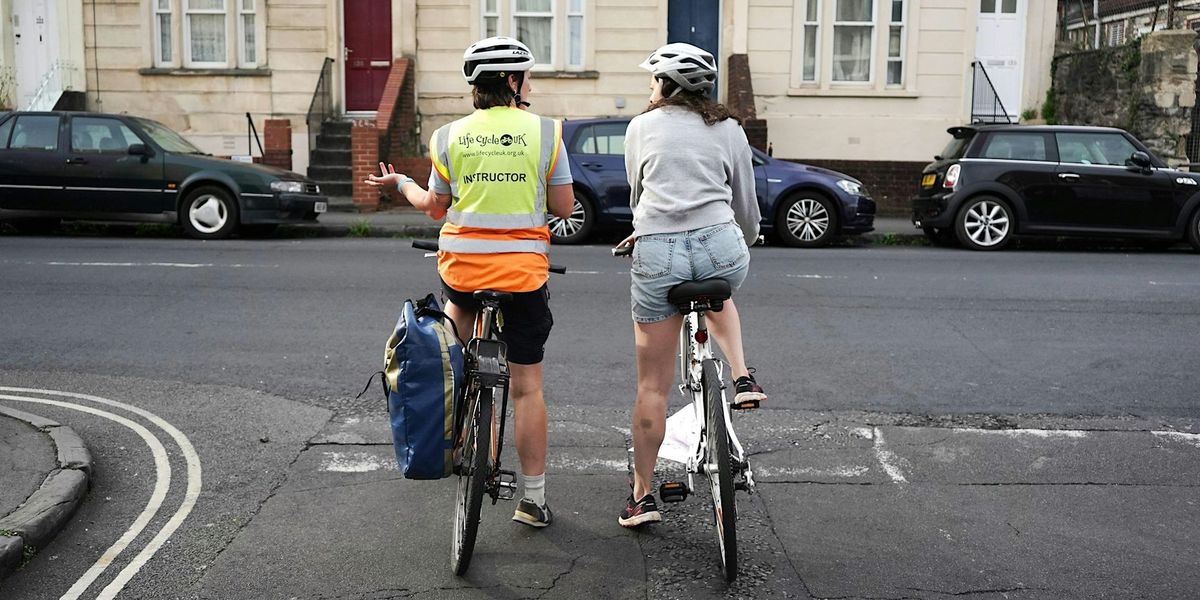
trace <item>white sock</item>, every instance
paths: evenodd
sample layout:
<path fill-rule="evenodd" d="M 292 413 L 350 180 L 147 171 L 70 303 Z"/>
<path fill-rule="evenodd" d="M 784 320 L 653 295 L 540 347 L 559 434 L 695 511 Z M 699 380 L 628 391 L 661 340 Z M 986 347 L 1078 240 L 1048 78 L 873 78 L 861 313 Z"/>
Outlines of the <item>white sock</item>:
<path fill-rule="evenodd" d="M 545 474 L 534 476 L 522 474 L 524 482 L 525 494 L 525 498 L 532 501 L 540 507 L 546 505 L 545 496 Z"/>

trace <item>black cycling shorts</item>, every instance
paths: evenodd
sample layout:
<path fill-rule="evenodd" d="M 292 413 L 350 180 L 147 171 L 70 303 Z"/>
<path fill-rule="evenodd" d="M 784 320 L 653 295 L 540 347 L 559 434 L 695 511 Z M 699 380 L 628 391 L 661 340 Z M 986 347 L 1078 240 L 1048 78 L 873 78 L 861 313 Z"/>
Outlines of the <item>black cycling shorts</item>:
<path fill-rule="evenodd" d="M 512 299 L 501 303 L 500 307 L 503 325 L 498 337 L 507 344 L 507 359 L 514 364 L 530 365 L 541 363 L 544 357 L 544 347 L 553 325 L 553 319 L 549 304 L 549 292 L 546 284 L 537 290 L 530 292 L 512 292 Z M 446 298 L 461 309 L 478 313 L 482 306 L 473 296 L 473 292 L 456 291 L 442 280 L 442 285 Z M 469 341 L 470 332 L 459 332 L 465 339 Z"/>

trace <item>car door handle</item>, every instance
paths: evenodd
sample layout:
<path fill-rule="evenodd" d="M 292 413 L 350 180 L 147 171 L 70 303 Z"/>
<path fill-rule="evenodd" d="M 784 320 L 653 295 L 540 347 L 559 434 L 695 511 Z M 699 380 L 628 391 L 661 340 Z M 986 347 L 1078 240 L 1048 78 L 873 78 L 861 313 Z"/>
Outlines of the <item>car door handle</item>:
<path fill-rule="evenodd" d="M 66 164 L 70 165 L 73 164 L 87 164 L 86 158 L 80 157 L 71 157 L 66 160 Z"/>
<path fill-rule="evenodd" d="M 1059 173 L 1058 176 L 1061 179 L 1069 181 L 1074 181 L 1080 178 L 1080 174 L 1070 173 Z"/>
<path fill-rule="evenodd" d="M 603 170 L 603 165 L 596 163 L 590 163 L 586 162 L 581 164 L 581 166 L 594 170 Z"/>

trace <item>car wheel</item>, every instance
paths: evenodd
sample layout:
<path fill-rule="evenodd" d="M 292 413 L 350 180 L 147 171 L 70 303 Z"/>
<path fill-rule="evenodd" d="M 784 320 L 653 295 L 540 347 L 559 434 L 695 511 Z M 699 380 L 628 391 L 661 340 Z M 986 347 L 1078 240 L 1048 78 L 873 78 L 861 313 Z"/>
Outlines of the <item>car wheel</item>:
<path fill-rule="evenodd" d="M 575 191 L 573 208 L 570 216 L 565 219 L 553 216 L 549 216 L 548 223 L 553 244 L 577 244 L 583 242 L 590 234 L 595 222 L 595 212 L 591 202 L 580 193 Z"/>
<path fill-rule="evenodd" d="M 222 188 L 214 186 L 205 186 L 196 189 L 188 194 L 181 206 L 180 213 L 180 221 L 185 231 L 190 237 L 198 239 L 220 239 L 229 237 L 237 229 L 239 218 L 237 205 L 230 194 Z"/>
<path fill-rule="evenodd" d="M 1195 251 L 1200 252 L 1200 208 L 1197 208 L 1193 213 L 1188 226 L 1188 240 Z"/>
<path fill-rule="evenodd" d="M 927 226 L 922 228 L 923 233 L 932 245 L 940 247 L 953 247 L 959 244 L 953 229 L 939 228 L 929 227 Z"/>
<path fill-rule="evenodd" d="M 956 221 L 956 231 L 959 242 L 967 248 L 974 250 L 1000 250 L 1009 244 L 1015 232 L 1015 220 L 1013 212 L 1005 202 L 992 196 L 980 196 L 968 200 L 959 212 Z"/>
<path fill-rule="evenodd" d="M 797 247 L 820 247 L 828 245 L 836 234 L 838 225 L 837 214 L 832 201 L 821 194 L 806 191 L 791 196 L 779 206 L 776 219 L 776 230 L 781 240 L 787 245 Z"/>

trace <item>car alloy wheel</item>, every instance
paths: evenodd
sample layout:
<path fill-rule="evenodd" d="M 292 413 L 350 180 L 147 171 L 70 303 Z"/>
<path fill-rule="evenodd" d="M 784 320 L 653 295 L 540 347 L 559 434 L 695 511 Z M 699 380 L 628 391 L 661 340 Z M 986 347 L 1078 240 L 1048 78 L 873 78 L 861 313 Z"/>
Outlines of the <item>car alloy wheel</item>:
<path fill-rule="evenodd" d="M 1193 213 L 1191 219 L 1189 220 L 1188 239 L 1189 242 L 1195 251 L 1200 252 L 1200 208 L 1197 208 Z"/>
<path fill-rule="evenodd" d="M 583 242 L 590 233 L 595 221 L 590 203 L 577 192 L 574 197 L 574 202 L 571 214 L 566 218 L 560 218 L 551 215 L 547 222 L 551 233 L 552 243 L 561 244 L 574 244 Z"/>
<path fill-rule="evenodd" d="M 237 207 L 229 194 L 222 189 L 214 186 L 206 186 L 191 192 L 183 203 L 181 220 L 185 230 L 191 237 L 202 239 L 225 238 L 232 234 L 238 223 Z"/>
<path fill-rule="evenodd" d="M 1011 211 L 1003 202 L 991 197 L 981 197 L 968 202 L 959 215 L 956 228 L 960 242 L 966 247 L 977 250 L 997 250 L 1007 245 L 1011 241 L 1014 222 Z"/>
<path fill-rule="evenodd" d="M 836 231 L 836 218 L 830 201 L 823 197 L 815 194 L 806 194 L 786 201 L 782 207 L 776 224 L 781 238 L 787 245 L 803 247 L 814 247 L 825 246 L 830 242 Z"/>

